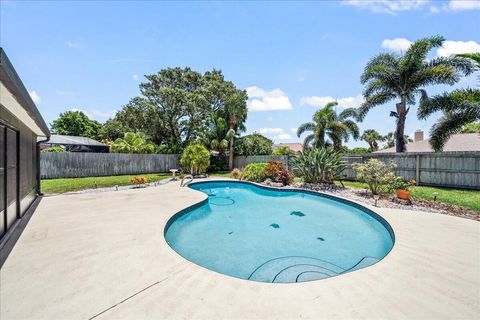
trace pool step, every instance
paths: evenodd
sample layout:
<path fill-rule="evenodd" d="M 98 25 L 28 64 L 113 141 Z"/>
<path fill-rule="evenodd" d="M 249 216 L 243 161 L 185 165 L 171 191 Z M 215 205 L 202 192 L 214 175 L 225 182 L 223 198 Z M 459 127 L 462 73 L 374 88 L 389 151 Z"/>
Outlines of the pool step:
<path fill-rule="evenodd" d="M 361 259 L 349 269 L 345 269 L 327 261 L 315 258 L 299 256 L 287 256 L 269 260 L 258 267 L 254 270 L 248 279 L 255 281 L 277 283 L 287 283 L 302 282 L 322 279 L 357 270 L 373 264 L 380 260 L 376 258 L 366 256 Z"/>
<path fill-rule="evenodd" d="M 337 275 L 345 271 L 345 269 L 323 260 L 315 258 L 298 256 L 289 256 L 272 259 L 266 262 L 253 271 L 248 280 L 265 282 L 280 283 L 286 283 L 307 281 L 321 279 Z"/>

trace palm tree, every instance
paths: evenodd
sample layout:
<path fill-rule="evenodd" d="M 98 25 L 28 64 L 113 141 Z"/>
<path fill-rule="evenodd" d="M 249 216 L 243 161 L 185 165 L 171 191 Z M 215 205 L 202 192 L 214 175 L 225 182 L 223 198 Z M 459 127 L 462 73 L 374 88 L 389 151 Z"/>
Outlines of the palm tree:
<path fill-rule="evenodd" d="M 433 98 L 424 97 L 421 101 L 418 113 L 419 118 L 424 119 L 437 111 L 443 111 L 444 114 L 435 125 L 433 125 L 430 131 L 430 143 L 435 151 L 441 151 L 451 135 L 457 133 L 467 124 L 480 120 L 480 89 L 469 89 L 459 89 L 452 92 L 434 96 Z M 480 52 L 473 54 L 469 54 L 457 55 L 460 57 L 469 59 L 475 63 L 478 71 L 480 68 Z"/>
<path fill-rule="evenodd" d="M 365 141 L 369 144 L 370 152 L 374 152 L 378 150 L 379 148 L 378 141 L 384 141 L 385 138 L 376 131 L 377 130 L 372 129 L 368 129 L 363 132 L 361 139 Z"/>
<path fill-rule="evenodd" d="M 356 141 L 359 137 L 359 129 L 355 121 L 348 118 L 356 118 L 357 113 L 355 108 L 348 108 L 337 115 L 334 108 L 337 104 L 336 102 L 329 102 L 321 109 L 316 112 L 312 118 L 313 122 L 308 122 L 301 125 L 297 131 L 297 136 L 300 137 L 305 131 L 311 131 L 313 132 L 304 138 L 304 150 L 312 142 L 314 147 L 323 148 L 326 144 L 326 135 L 332 142 L 335 150 L 340 150 L 343 141 L 347 142 L 351 135 Z"/>
<path fill-rule="evenodd" d="M 144 133 L 140 132 L 135 133 L 131 132 L 124 133 L 124 138 L 117 138 L 111 146 L 112 152 L 123 153 L 154 153 L 155 147 L 152 143 L 149 143 L 148 138 Z"/>
<path fill-rule="evenodd" d="M 372 58 L 367 64 L 361 78 L 361 83 L 366 85 L 363 94 L 366 100 L 359 109 L 359 116 L 362 120 L 372 108 L 386 103 L 397 98 L 396 110 L 390 112 L 390 116 L 396 117 L 396 126 L 395 137 L 396 152 L 405 152 L 404 134 L 406 117 L 417 96 L 426 97 L 425 85 L 444 84 L 452 85 L 458 81 L 462 75 L 467 75 L 473 72 L 474 66 L 470 60 L 459 56 L 433 58 L 430 62 L 425 59 L 432 49 L 442 46 L 445 38 L 438 36 L 418 40 L 402 55 L 391 53 L 382 53 Z"/>
<path fill-rule="evenodd" d="M 395 145 L 396 141 L 394 132 L 389 132 L 383 137 L 383 141 L 387 142 L 383 148 L 383 149 L 395 147 Z M 412 143 L 414 141 L 408 135 L 404 134 L 403 139 L 404 144 Z"/>
<path fill-rule="evenodd" d="M 227 120 L 229 127 L 227 134 L 229 141 L 229 167 L 230 171 L 233 170 L 234 148 L 234 137 L 237 133 L 239 124 L 243 124 L 246 119 L 248 111 L 246 104 L 247 96 L 245 91 L 241 90 L 236 90 L 236 92 L 232 94 L 226 99 L 225 104 L 225 111 Z"/>

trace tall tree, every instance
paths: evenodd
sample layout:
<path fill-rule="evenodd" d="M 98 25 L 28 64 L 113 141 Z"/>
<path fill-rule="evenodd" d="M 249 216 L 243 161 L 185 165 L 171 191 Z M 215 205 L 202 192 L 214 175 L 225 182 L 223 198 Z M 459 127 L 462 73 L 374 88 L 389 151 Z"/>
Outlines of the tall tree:
<path fill-rule="evenodd" d="M 449 93 L 444 93 L 431 98 L 424 96 L 420 103 L 420 107 L 418 111 L 418 117 L 422 119 L 426 118 L 435 112 L 442 111 L 444 114 L 430 130 L 430 143 L 435 151 L 441 151 L 451 135 L 461 131 L 464 126 L 470 123 L 480 120 L 480 89 L 466 88 L 468 89 L 459 89 Z M 476 70 L 480 70 L 480 52 L 473 54 L 468 54 L 458 55 L 458 57 L 467 59 L 473 62 L 476 66 Z"/>
<path fill-rule="evenodd" d="M 243 156 L 260 155 L 268 155 L 272 154 L 273 141 L 267 138 L 262 135 L 257 133 L 254 133 L 249 135 L 244 136 L 238 139 L 235 144 L 235 150 L 234 148 L 235 155 Z"/>
<path fill-rule="evenodd" d="M 228 120 L 229 130 L 227 134 L 229 139 L 229 169 L 233 171 L 234 147 L 234 137 L 238 132 L 237 130 L 242 127 L 246 119 L 248 111 L 246 106 L 246 102 L 248 97 L 245 91 L 241 90 L 236 90 L 236 92 L 228 96 L 225 102 L 225 113 Z"/>
<path fill-rule="evenodd" d="M 368 143 L 370 152 L 374 152 L 378 150 L 379 148 L 378 142 L 383 141 L 384 141 L 385 138 L 379 134 L 376 130 L 372 129 L 368 129 L 363 132 L 361 139 Z"/>
<path fill-rule="evenodd" d="M 402 55 L 391 53 L 382 53 L 372 58 L 367 64 L 361 78 L 361 83 L 366 85 L 364 92 L 365 101 L 359 109 L 359 115 L 362 120 L 370 110 L 376 106 L 383 105 L 392 100 L 397 99 L 396 110 L 390 112 L 390 116 L 396 117 L 396 125 L 395 138 L 396 152 L 405 152 L 404 134 L 406 118 L 411 106 L 415 105 L 416 96 L 427 97 L 425 86 L 440 84 L 452 85 L 458 81 L 462 75 L 467 75 L 473 72 L 474 66 L 468 59 L 456 56 L 448 57 L 438 57 L 428 61 L 426 59 L 428 54 L 432 49 L 442 46 L 445 38 L 438 36 L 418 40 L 412 44 L 406 52 Z"/>
<path fill-rule="evenodd" d="M 67 111 L 60 114 L 59 118 L 53 121 L 51 125 L 51 129 L 53 133 L 62 135 L 66 135 L 88 137 L 92 139 L 99 139 L 99 131 L 102 126 L 98 121 L 92 120 L 82 111 Z"/>
<path fill-rule="evenodd" d="M 311 131 L 312 133 L 306 136 L 304 140 L 304 148 L 308 147 L 313 141 L 313 146 L 320 148 L 326 147 L 326 138 L 329 137 L 336 151 L 341 149 L 342 141 L 348 141 L 350 135 L 355 139 L 358 139 L 359 135 L 359 130 L 357 124 L 349 117 L 356 117 L 357 111 L 353 108 L 344 109 L 338 116 L 333 108 L 338 104 L 335 102 L 330 102 L 314 114 L 312 118 L 313 121 L 302 124 L 297 130 L 297 136 L 300 137 L 305 132 Z"/>

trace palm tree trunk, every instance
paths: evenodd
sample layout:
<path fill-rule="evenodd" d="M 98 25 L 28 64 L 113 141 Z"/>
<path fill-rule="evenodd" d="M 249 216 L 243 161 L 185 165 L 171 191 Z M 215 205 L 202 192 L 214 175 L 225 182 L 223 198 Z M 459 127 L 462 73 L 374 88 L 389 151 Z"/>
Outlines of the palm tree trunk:
<path fill-rule="evenodd" d="M 232 135 L 230 138 L 229 155 L 229 170 L 231 171 L 233 170 L 234 160 L 233 148 L 234 138 Z M 232 124 L 230 124 L 230 129 L 234 130 L 234 125 Z"/>
<path fill-rule="evenodd" d="M 397 126 L 395 134 L 396 146 L 396 152 L 399 153 L 404 152 L 406 151 L 404 138 L 405 124 L 407 112 L 406 107 L 406 102 L 404 97 L 402 97 L 402 102 L 398 103 L 396 106 L 398 118 L 397 119 Z"/>

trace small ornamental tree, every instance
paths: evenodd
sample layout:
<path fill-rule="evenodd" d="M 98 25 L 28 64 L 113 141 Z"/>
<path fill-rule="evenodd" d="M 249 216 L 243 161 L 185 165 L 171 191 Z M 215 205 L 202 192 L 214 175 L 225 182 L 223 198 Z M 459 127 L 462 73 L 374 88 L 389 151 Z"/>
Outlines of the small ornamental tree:
<path fill-rule="evenodd" d="M 180 164 L 186 169 L 193 175 L 197 175 L 205 173 L 207 169 L 210 164 L 210 153 L 203 145 L 199 144 L 193 144 L 185 148 L 181 156 L 180 160 Z"/>
<path fill-rule="evenodd" d="M 381 191 L 388 189 L 388 186 L 395 178 L 394 170 L 396 166 L 394 163 L 385 163 L 380 161 L 376 159 L 371 159 L 365 163 L 359 163 L 353 164 L 353 169 L 355 170 L 358 180 L 367 183 L 371 192 L 374 194 L 377 194 Z"/>

